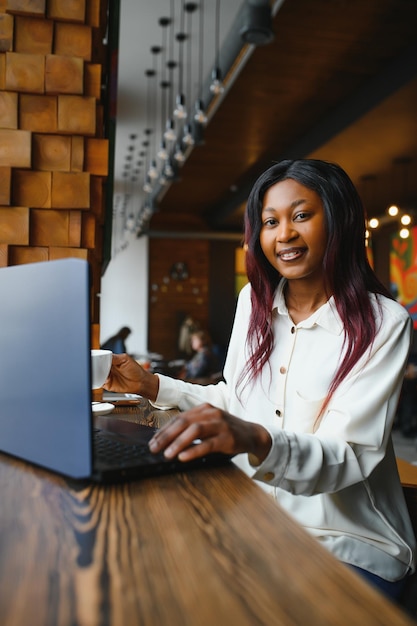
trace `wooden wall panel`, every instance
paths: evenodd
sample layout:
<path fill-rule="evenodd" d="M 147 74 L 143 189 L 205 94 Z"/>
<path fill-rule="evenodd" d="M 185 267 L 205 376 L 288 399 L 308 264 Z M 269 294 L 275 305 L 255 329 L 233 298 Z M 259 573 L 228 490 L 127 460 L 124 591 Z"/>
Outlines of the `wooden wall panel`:
<path fill-rule="evenodd" d="M 10 52 L 6 52 L 6 59 L 5 88 L 12 91 L 35 93 L 43 93 L 45 80 L 45 59 L 44 55 L 36 55 Z"/>
<path fill-rule="evenodd" d="M 85 169 L 92 174 L 100 176 L 105 176 L 108 169 L 108 140 L 104 139 L 99 139 L 87 138 L 85 141 Z"/>
<path fill-rule="evenodd" d="M 11 198 L 11 167 L 0 167 L 0 205 L 9 205 Z"/>
<path fill-rule="evenodd" d="M 65 208 L 90 209 L 90 175 L 86 172 L 80 172 L 76 173 L 68 172 L 52 172 L 52 202 L 51 206 L 54 208 Z"/>
<path fill-rule="evenodd" d="M 209 266 L 209 241 L 205 240 L 157 239 L 151 239 L 149 248 L 150 268 L 150 294 L 149 317 L 152 322 L 149 328 L 149 351 L 162 354 L 166 359 L 173 359 L 179 356 L 178 347 L 178 337 L 181 324 L 186 315 L 190 315 L 203 329 L 208 329 L 208 288 Z M 174 264 L 179 262 L 185 263 L 188 269 L 188 277 L 183 280 L 177 280 L 170 275 Z"/>
<path fill-rule="evenodd" d="M 92 320 L 97 344 L 99 335 L 99 298 L 103 244 L 103 227 L 105 212 L 104 182 L 108 171 L 108 145 L 105 136 L 101 83 L 101 76 L 107 71 L 103 35 L 107 29 L 107 0 L 0 0 L 0 266 L 30 263 L 68 257 L 84 258 L 90 262 L 92 273 Z"/>
<path fill-rule="evenodd" d="M 8 263 L 8 245 L 6 244 L 0 244 L 0 267 L 7 267 Z"/>
<path fill-rule="evenodd" d="M 29 245 L 29 209 L 24 207 L 0 207 L 0 244 L 14 244 Z"/>
<path fill-rule="evenodd" d="M 79 22 L 84 22 L 86 14 L 86 0 L 49 0 L 47 13 L 48 17 L 52 19 L 65 20 Z"/>
<path fill-rule="evenodd" d="M 83 74 L 84 66 L 82 59 L 77 57 L 62 56 L 56 55 L 47 55 L 45 58 L 45 92 L 56 94 L 83 94 L 84 78 Z"/>
<path fill-rule="evenodd" d="M 6 14 L 0 14 L 0 52 L 8 51 L 12 50 L 13 46 L 13 16 Z"/>
<path fill-rule="evenodd" d="M 57 21 L 55 29 L 54 53 L 60 55 L 64 55 L 80 57 L 86 61 L 91 61 L 92 57 L 92 37 L 91 28 L 88 26 L 83 26 L 75 24 L 58 23 Z"/>
<path fill-rule="evenodd" d="M 12 201 L 17 206 L 25 206 L 39 208 L 51 208 L 51 197 L 52 177 L 51 172 L 45 172 L 30 170 L 14 170 L 12 177 Z"/>
<path fill-rule="evenodd" d="M 32 143 L 33 155 L 32 157 L 33 167 L 38 170 L 53 171 L 71 171 L 72 144 L 71 137 L 58 135 L 34 134 Z"/>
<path fill-rule="evenodd" d="M 7 0 L 6 6 L 7 10 L 14 13 L 18 13 L 38 16 L 41 15 L 45 15 L 45 8 L 46 0 Z"/>
<path fill-rule="evenodd" d="M 58 102 L 56 96 L 44 96 L 28 95 L 22 94 L 19 98 L 19 125 L 21 129 L 37 132 L 46 132 L 53 133 L 57 132 L 57 128 L 58 124 L 57 120 Z"/>
<path fill-rule="evenodd" d="M 9 265 L 16 265 L 30 263 L 49 261 L 49 248 L 45 247 L 33 247 L 25 246 L 27 247 L 15 246 L 9 246 Z"/>
<path fill-rule="evenodd" d="M 18 125 L 18 108 L 17 104 L 18 102 L 18 98 L 17 93 L 14 92 L 0 91 L 0 128 L 7 129 L 17 129 Z"/>
<path fill-rule="evenodd" d="M 21 130 L 16 130 L 0 129 L 0 166 L 5 167 L 31 167 L 31 133 Z"/>
<path fill-rule="evenodd" d="M 79 212 L 73 211 L 31 209 L 31 216 L 30 239 L 30 245 L 36 247 L 41 246 L 78 247 L 81 245 L 81 221 Z"/>
<path fill-rule="evenodd" d="M 96 132 L 96 103 L 95 98 L 91 97 L 73 96 L 58 96 L 58 131 L 74 134 L 89 135 L 94 136 Z"/>
<path fill-rule="evenodd" d="M 53 22 L 42 19 L 20 16 L 15 16 L 14 48 L 15 52 L 45 55 L 52 53 L 53 29 Z"/>

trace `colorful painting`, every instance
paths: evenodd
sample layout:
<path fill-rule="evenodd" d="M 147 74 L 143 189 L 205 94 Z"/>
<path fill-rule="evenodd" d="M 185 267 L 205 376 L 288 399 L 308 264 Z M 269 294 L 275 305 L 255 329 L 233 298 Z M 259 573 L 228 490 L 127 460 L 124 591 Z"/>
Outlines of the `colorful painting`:
<path fill-rule="evenodd" d="M 403 239 L 397 235 L 393 235 L 391 243 L 390 260 L 390 275 L 391 289 L 393 294 L 400 303 L 407 308 L 413 320 L 415 329 L 417 329 L 417 227 L 413 227 L 410 232 L 410 237 Z"/>

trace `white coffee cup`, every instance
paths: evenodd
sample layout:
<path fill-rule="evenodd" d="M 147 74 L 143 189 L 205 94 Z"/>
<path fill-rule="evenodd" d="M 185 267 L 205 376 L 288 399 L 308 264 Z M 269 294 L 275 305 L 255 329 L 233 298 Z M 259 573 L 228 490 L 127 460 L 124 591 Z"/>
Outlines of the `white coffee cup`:
<path fill-rule="evenodd" d="M 102 387 L 110 372 L 113 353 L 109 350 L 92 349 L 91 352 L 91 359 L 92 389 L 98 389 Z"/>

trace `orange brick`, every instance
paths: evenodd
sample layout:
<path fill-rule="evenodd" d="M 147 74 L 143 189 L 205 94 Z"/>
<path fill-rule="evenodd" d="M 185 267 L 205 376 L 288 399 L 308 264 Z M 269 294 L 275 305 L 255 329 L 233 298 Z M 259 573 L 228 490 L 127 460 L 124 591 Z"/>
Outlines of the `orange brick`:
<path fill-rule="evenodd" d="M 0 14 L 0 51 L 11 51 L 13 48 L 13 37 L 14 19 L 12 15 L 6 14 Z"/>
<path fill-rule="evenodd" d="M 96 106 L 95 99 L 90 97 L 74 96 L 64 96 L 58 96 L 58 131 L 74 134 L 85 135 L 94 135 L 96 127 Z"/>
<path fill-rule="evenodd" d="M 45 248 L 37 247 L 38 248 L 26 246 L 27 247 L 17 246 L 9 246 L 9 265 L 17 265 L 38 262 L 49 261 L 49 250 L 46 246 Z"/>
<path fill-rule="evenodd" d="M 29 209 L 25 207 L 0 207 L 0 243 L 10 244 L 27 245 L 29 242 Z"/>
<path fill-rule="evenodd" d="M 11 167 L 0 167 L 0 205 L 9 205 L 11 196 Z"/>
<path fill-rule="evenodd" d="M 35 15 L 39 16 L 45 14 L 45 4 L 46 0 L 7 0 L 7 10 L 12 13 L 18 13 L 30 15 Z"/>
<path fill-rule="evenodd" d="M 91 61 L 92 45 L 92 38 L 91 27 L 83 25 L 58 22 L 55 24 L 54 53 L 60 55 L 64 55 L 80 57 L 86 61 Z"/>
<path fill-rule="evenodd" d="M 18 125 L 18 98 L 17 93 L 13 92 L 0 91 L 0 128 L 17 129 Z"/>
<path fill-rule="evenodd" d="M 85 170 L 95 175 L 102 176 L 107 176 L 108 172 L 108 139 L 103 139 L 87 138 L 85 141 Z"/>
<path fill-rule="evenodd" d="M 28 171 L 22 170 L 14 170 L 12 178 L 12 192 L 13 204 L 21 206 L 25 206 L 33 208 L 47 208 L 51 207 L 51 172 Z"/>
<path fill-rule="evenodd" d="M 56 172 L 52 172 L 52 208 L 65 208 L 88 209 L 90 205 L 90 174 L 83 172 L 78 173 Z"/>
<path fill-rule="evenodd" d="M 30 245 L 38 247 L 41 246 L 78 247 L 81 242 L 81 222 L 78 211 L 31 209 L 31 216 Z M 73 218 L 72 213 L 78 214 L 78 233 L 76 227 L 77 217 Z"/>
<path fill-rule="evenodd" d="M 15 16 L 14 52 L 45 55 L 52 53 L 53 27 L 53 22 L 48 20 L 21 16 Z"/>
<path fill-rule="evenodd" d="M 43 55 L 28 54 L 11 52 L 6 52 L 6 59 L 5 89 L 13 91 L 36 93 L 43 93 L 44 89 L 45 71 L 45 59 Z"/>
<path fill-rule="evenodd" d="M 77 22 L 84 22 L 85 20 L 86 11 L 85 0 L 49 0 L 47 14 L 49 18 L 60 20 L 65 20 Z"/>
<path fill-rule="evenodd" d="M 84 64 L 82 58 L 54 55 L 47 55 L 45 62 L 45 93 L 78 94 L 83 94 L 84 74 Z"/>
<path fill-rule="evenodd" d="M 47 132 L 52 133 L 57 131 L 57 114 L 58 108 L 57 101 L 57 97 L 53 96 L 39 96 L 22 94 L 19 98 L 20 105 L 19 110 L 19 124 L 20 128 L 37 132 Z"/>
<path fill-rule="evenodd" d="M 84 69 L 84 96 L 93 96 L 96 100 L 100 100 L 101 96 L 101 76 L 102 66 L 99 64 L 94 64 L 86 63 Z"/>
<path fill-rule="evenodd" d="M 8 245 L 6 244 L 0 244 L 0 267 L 7 267 L 8 265 Z"/>
<path fill-rule="evenodd" d="M 37 170 L 50 171 L 70 171 L 71 167 L 71 137 L 60 135 L 50 135 L 34 134 L 32 143 L 33 157 L 33 168 Z"/>
<path fill-rule="evenodd" d="M 23 130 L 18 130 L 0 129 L 0 166 L 7 167 L 31 167 L 31 133 Z M 20 205 L 25 203 L 16 203 Z"/>
<path fill-rule="evenodd" d="M 49 252 L 49 256 L 50 260 L 53 260 L 65 258 L 79 258 L 84 260 L 88 260 L 88 250 L 81 248 L 50 247 Z"/>

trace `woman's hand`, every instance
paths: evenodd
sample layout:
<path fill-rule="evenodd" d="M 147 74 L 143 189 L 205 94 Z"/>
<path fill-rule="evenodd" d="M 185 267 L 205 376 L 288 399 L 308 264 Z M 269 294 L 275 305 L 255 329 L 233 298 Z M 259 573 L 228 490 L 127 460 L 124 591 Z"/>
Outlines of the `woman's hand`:
<path fill-rule="evenodd" d="M 145 370 L 133 359 L 126 354 L 113 354 L 112 365 L 110 373 L 106 381 L 103 386 L 105 390 L 122 393 L 137 393 L 147 398 L 152 401 L 155 401 L 159 390 L 159 380 L 157 376 Z"/>
<path fill-rule="evenodd" d="M 266 457 L 272 444 L 268 431 L 258 424 L 242 420 L 208 404 L 203 404 L 180 414 L 155 434 L 148 445 L 153 453 L 164 451 L 165 456 L 170 459 L 178 456 L 180 461 L 188 461 L 214 452 L 232 455 L 248 452 L 254 454 L 261 463 Z"/>

